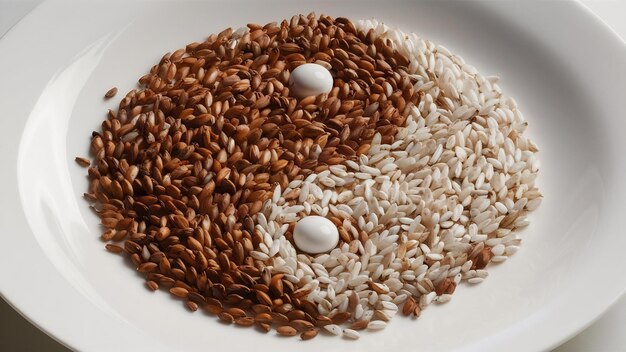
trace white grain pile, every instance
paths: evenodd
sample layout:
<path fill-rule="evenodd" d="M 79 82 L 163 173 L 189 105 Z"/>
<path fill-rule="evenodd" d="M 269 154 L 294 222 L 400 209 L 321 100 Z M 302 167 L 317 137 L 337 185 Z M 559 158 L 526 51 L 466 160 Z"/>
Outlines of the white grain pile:
<path fill-rule="evenodd" d="M 351 311 L 354 320 L 369 320 L 368 330 L 381 330 L 408 297 L 414 296 L 422 309 L 434 302 L 445 302 L 451 299 L 449 294 L 437 295 L 433 289 L 445 278 L 472 283 L 482 282 L 487 276 L 486 270 L 472 270 L 472 255 L 489 246 L 493 254 L 492 262 L 502 262 L 517 251 L 520 240 L 515 230 L 527 226 L 526 213 L 538 207 L 542 198 L 534 184 L 539 165 L 535 155 L 537 147 L 523 135 L 527 125 L 514 100 L 501 92 L 496 77 L 484 77 L 457 55 L 416 35 L 389 28 L 376 20 L 358 21 L 358 29 L 366 31 L 372 28 L 410 59 L 409 73 L 416 79 L 415 89 L 425 93 L 419 104 L 409 108 L 405 127 L 400 128 L 392 145 L 382 145 L 379 136 L 375 137 L 370 151 L 356 162 L 348 161 L 319 174 L 310 175 L 303 181 L 293 181 L 286 190 L 277 189 L 256 219 L 257 228 L 265 234 L 264 243 L 252 256 L 269 264 L 272 271 L 286 274 L 286 278 L 304 290 L 310 290 L 308 299 L 317 302 L 320 313 L 330 315 L 340 311 Z M 330 213 L 343 220 L 343 227 L 353 239 L 328 253 L 315 256 L 298 253 L 284 235 L 290 224 L 309 214 L 325 216 Z M 358 332 L 333 325 L 325 327 L 330 333 L 358 339 Z M 286 203 L 282 195 L 300 187 L 298 202 Z M 364 244 L 358 240 L 360 231 L 366 232 L 369 238 Z"/>

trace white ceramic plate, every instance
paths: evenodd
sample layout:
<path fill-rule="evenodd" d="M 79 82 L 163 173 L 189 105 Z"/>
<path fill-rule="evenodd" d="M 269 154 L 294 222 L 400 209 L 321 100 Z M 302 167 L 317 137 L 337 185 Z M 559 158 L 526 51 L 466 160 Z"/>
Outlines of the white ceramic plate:
<path fill-rule="evenodd" d="M 549 349 L 583 328 L 613 303 L 625 289 L 626 239 L 623 229 L 626 169 L 626 121 L 623 106 L 626 90 L 626 46 L 582 6 L 572 2 L 496 2 L 470 3 L 394 1 L 269 1 L 249 2 L 216 1 L 206 2 L 46 2 L 35 9 L 0 41 L 0 130 L 0 196 L 0 288 L 3 297 L 41 329 L 73 349 L 93 351 L 255 350 L 366 351 L 414 350 L 523 351 Z M 74 163 L 74 156 L 87 154 L 90 132 L 98 128 L 108 106 L 101 97 L 112 85 L 124 92 L 165 53 L 231 25 L 235 27 L 251 22 L 264 23 L 313 10 L 357 19 L 375 16 L 394 26 L 419 33 L 461 55 L 485 75 L 500 74 L 504 91 L 516 98 L 530 124 L 529 133 L 542 149 L 539 185 L 546 198 L 541 208 L 532 214 L 521 251 L 503 265 L 491 266 L 489 280 L 473 288 L 463 284 L 449 304 L 429 307 L 417 321 L 397 317 L 384 332 L 364 334 L 358 342 L 323 336 L 307 343 L 223 325 L 201 313 L 190 314 L 165 292 L 149 293 L 140 277 L 118 257 L 104 252 L 96 219 L 80 196 L 87 187 L 85 171 Z"/>

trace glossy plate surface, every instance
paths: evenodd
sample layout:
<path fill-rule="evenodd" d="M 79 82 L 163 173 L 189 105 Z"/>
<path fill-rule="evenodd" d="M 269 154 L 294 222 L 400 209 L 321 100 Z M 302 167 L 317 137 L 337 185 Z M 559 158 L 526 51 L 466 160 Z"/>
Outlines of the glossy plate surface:
<path fill-rule="evenodd" d="M 574 2 L 496 2 L 334 1 L 273 0 L 249 2 L 231 1 L 189 2 L 45 2 L 28 15 L 0 41 L 0 116 L 0 171 L 0 292 L 12 305 L 47 333 L 74 349 L 90 351 L 200 351 L 222 349 L 236 350 L 369 351 L 411 350 L 526 351 L 549 349 L 582 329 L 612 304 L 626 288 L 624 218 L 626 193 L 626 118 L 623 106 L 626 90 L 626 46 L 594 16 Z M 74 162 L 74 157 L 88 153 L 90 132 L 99 126 L 112 102 L 103 102 L 102 95 L 113 85 L 125 93 L 164 54 L 230 26 L 237 27 L 251 22 L 264 23 L 312 11 L 356 19 L 374 17 L 447 46 L 486 75 L 500 74 L 502 88 L 517 101 L 530 124 L 529 134 L 541 148 L 542 167 L 538 182 L 546 198 L 539 210 L 530 215 L 531 226 L 524 231 L 522 249 L 504 264 L 491 266 L 489 279 L 477 286 L 462 285 L 448 304 L 429 307 L 417 321 L 398 317 L 382 332 L 364 333 L 358 342 L 322 336 L 308 343 L 226 326 L 199 312 L 191 314 L 165 292 L 149 293 L 142 280 L 120 257 L 107 253 L 100 242 L 98 220 L 81 196 L 87 187 L 86 172 Z"/>

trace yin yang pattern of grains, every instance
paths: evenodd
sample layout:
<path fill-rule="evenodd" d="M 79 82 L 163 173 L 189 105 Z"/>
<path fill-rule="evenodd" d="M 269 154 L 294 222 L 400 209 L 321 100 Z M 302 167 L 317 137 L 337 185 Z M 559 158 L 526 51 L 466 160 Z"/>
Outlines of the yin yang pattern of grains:
<path fill-rule="evenodd" d="M 229 29 L 167 55 L 138 81 L 142 87 L 129 92 L 93 135 L 91 146 L 95 165 L 89 169 L 90 187 L 86 195 L 101 217 L 108 250 L 127 254 L 153 290 L 163 287 L 184 300 L 191 311 L 201 308 L 228 323 L 268 330 L 276 326 L 278 334 L 312 339 L 319 328 L 351 338 L 359 338 L 358 329 L 381 330 L 397 312 L 416 316 L 432 302 L 447 302 L 462 279 L 474 284 L 486 279 L 488 262 L 501 262 L 517 251 L 520 240 L 516 230 L 527 225 L 526 213 L 537 208 L 543 198 L 534 184 L 539 165 L 536 157 L 537 147 L 523 135 L 527 125 L 514 100 L 501 92 L 496 77 L 485 77 L 446 48 L 372 20 L 353 23 L 347 19 L 312 14 L 262 26 L 253 24 L 235 31 Z M 291 239 L 297 221 L 309 215 L 325 216 L 336 226 L 341 237 L 336 249 L 313 256 L 299 251 Z M 289 94 L 290 71 L 307 62 L 327 68 L 334 79 L 331 93 L 297 99 Z"/>

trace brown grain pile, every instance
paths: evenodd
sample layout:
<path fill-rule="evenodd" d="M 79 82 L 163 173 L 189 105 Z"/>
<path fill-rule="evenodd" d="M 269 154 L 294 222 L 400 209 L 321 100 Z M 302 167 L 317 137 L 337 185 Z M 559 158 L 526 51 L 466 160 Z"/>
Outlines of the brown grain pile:
<path fill-rule="evenodd" d="M 225 322 L 245 326 L 256 326 L 267 332 L 273 324 L 279 334 L 287 336 L 301 334 L 302 340 L 315 337 L 317 327 L 331 323 L 340 324 L 350 319 L 350 313 L 342 312 L 330 317 L 319 315 L 314 303 L 303 299 L 307 293 L 279 274 L 272 275 L 261 262 L 248 255 L 264 241 L 253 220 L 277 184 L 283 189 L 291 182 L 367 152 L 375 132 L 382 134 L 382 143 L 392 143 L 398 127 L 404 125 L 409 101 L 417 105 L 420 98 L 406 72 L 408 59 L 392 49 L 387 41 L 375 37 L 373 31 L 361 34 L 349 20 L 311 14 L 265 25 L 248 24 L 247 31 L 226 30 L 165 56 L 139 81 L 141 88 L 128 92 L 115 111 L 110 111 L 99 132 L 94 132 L 90 147 L 95 159 L 89 170 L 90 186 L 86 198 L 92 201 L 106 231 L 102 236 L 111 252 L 127 254 L 140 272 L 145 273 L 149 290 L 166 287 L 172 295 L 183 299 L 191 311 L 201 308 Z M 289 96 L 288 82 L 291 69 L 307 62 L 315 62 L 328 68 L 334 77 L 334 87 L 330 94 L 298 100 Z M 362 329 L 368 324 L 356 324 L 351 329 Z M 299 195 L 295 192 L 285 199 L 296 199 Z"/>

